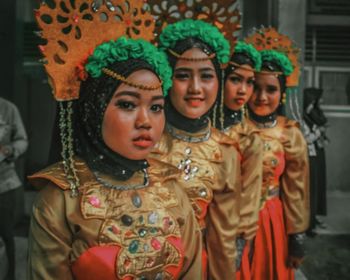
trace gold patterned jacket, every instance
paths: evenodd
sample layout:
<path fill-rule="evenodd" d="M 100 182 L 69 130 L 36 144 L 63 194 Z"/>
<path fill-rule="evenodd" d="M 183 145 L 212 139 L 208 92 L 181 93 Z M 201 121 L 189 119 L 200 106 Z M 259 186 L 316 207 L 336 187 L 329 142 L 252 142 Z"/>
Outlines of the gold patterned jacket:
<path fill-rule="evenodd" d="M 125 280 L 140 279 L 201 279 L 201 249 L 202 244 L 201 233 L 186 194 L 175 182 L 179 171 L 171 166 L 150 158 L 148 172 L 150 181 L 148 186 L 140 189 L 122 190 L 107 188 L 97 181 L 95 176 L 83 161 L 76 159 L 78 175 L 81 183 L 78 197 L 71 198 L 68 183 L 65 176 L 62 163 L 56 164 L 30 177 L 30 181 L 33 185 L 44 188 L 40 191 L 34 204 L 31 222 L 29 244 L 28 279 L 65 279 L 104 280 L 121 279 Z M 137 171 L 128 181 L 110 181 L 117 186 L 134 185 L 145 177 Z"/>
<path fill-rule="evenodd" d="M 235 261 L 236 251 L 235 242 L 239 218 L 239 203 L 241 184 L 239 155 L 231 139 L 214 128 L 208 127 L 196 133 L 185 132 L 167 124 L 167 128 L 158 144 L 150 155 L 179 168 L 182 172 L 178 182 L 187 193 L 200 226 L 205 234 L 205 243 L 208 259 L 208 279 L 235 279 Z"/>
<path fill-rule="evenodd" d="M 263 165 L 263 148 L 262 141 L 259 136 L 259 130 L 253 127 L 251 124 L 245 121 L 229 127 L 224 130 L 224 133 L 234 140 L 239 150 L 241 158 L 241 164 L 242 186 L 240 202 L 240 218 L 238 231 L 238 235 L 247 240 L 251 240 L 254 238 L 258 225 L 257 225 L 260 202 L 262 181 Z"/>
<path fill-rule="evenodd" d="M 304 232 L 308 228 L 309 220 L 309 171 L 307 145 L 302 133 L 297 122 L 282 116 L 278 116 L 276 126 L 269 128 L 261 128 L 259 134 L 262 139 L 264 152 L 263 159 L 263 180 L 261 202 L 261 208 L 263 207 L 266 200 L 274 197 L 279 196 L 282 202 L 286 225 L 287 234 Z"/>

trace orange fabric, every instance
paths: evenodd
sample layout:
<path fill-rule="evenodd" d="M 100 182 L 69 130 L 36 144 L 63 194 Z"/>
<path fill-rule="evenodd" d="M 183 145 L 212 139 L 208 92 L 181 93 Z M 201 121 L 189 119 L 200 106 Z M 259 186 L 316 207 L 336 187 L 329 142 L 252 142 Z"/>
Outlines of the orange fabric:
<path fill-rule="evenodd" d="M 184 249 L 180 238 L 173 236 L 169 236 L 171 237 L 167 237 L 167 240 L 176 248 L 180 251 L 180 255 L 181 257 L 179 262 L 176 266 L 174 265 L 167 266 L 165 270 L 171 274 L 172 276 L 173 274 L 174 279 L 178 279 L 180 277 L 181 269 L 183 268 L 184 254 Z"/>
<path fill-rule="evenodd" d="M 201 279 L 207 279 L 207 268 L 208 262 L 207 253 L 204 247 L 202 250 L 202 276 L 203 278 Z"/>
<path fill-rule="evenodd" d="M 74 279 L 79 280 L 113 280 L 120 279 L 116 276 L 115 269 L 115 265 L 117 256 L 120 250 L 120 246 L 98 246 L 90 248 L 86 251 L 73 263 L 72 268 Z M 183 267 L 183 257 L 182 257 L 180 261 L 176 266 L 174 265 L 167 266 L 165 270 L 172 275 L 173 275 L 174 279 L 179 279 L 182 267 Z M 173 236 L 167 238 L 168 241 L 181 251 L 181 256 L 185 256 L 181 240 L 182 239 Z M 135 278 L 128 276 L 121 279 L 123 280 L 131 280 Z"/>
<path fill-rule="evenodd" d="M 236 273 L 236 280 L 251 280 L 251 270 L 249 258 L 250 245 L 248 241 L 243 251 L 242 257 L 240 271 L 239 269 Z"/>
<path fill-rule="evenodd" d="M 270 128 L 260 129 L 259 135 L 264 143 L 263 166 L 263 181 L 261 195 L 262 208 L 264 202 L 269 196 L 269 191 L 273 188 L 280 188 L 283 211 L 285 219 L 284 221 L 287 234 L 304 232 L 309 227 L 309 170 L 307 144 L 301 131 L 297 123 L 282 116 L 277 116 L 277 126 Z"/>
<path fill-rule="evenodd" d="M 206 227 L 206 223 L 205 218 L 207 214 L 209 203 L 203 200 L 197 199 L 196 202 L 197 205 L 201 210 L 197 212 L 197 215 L 196 215 L 198 223 L 201 229 Z"/>
<path fill-rule="evenodd" d="M 74 275 L 74 279 L 79 280 L 98 280 L 102 279 L 107 280 L 116 280 L 115 265 L 117 255 L 120 250 L 120 246 L 95 246 L 97 247 L 92 247 L 87 250 L 74 262 L 72 266 L 72 270 Z M 126 277 L 122 280 L 128 280 Z"/>
<path fill-rule="evenodd" d="M 277 279 L 290 280 L 294 280 L 294 273 L 293 269 L 287 267 L 288 245 L 287 234 L 285 228 L 285 224 L 281 200 L 277 197 L 276 197 L 266 201 L 264 208 L 261 209 L 259 215 L 259 228 L 257 232 L 254 244 L 254 253 L 251 271 L 253 280 L 273 280 Z"/>

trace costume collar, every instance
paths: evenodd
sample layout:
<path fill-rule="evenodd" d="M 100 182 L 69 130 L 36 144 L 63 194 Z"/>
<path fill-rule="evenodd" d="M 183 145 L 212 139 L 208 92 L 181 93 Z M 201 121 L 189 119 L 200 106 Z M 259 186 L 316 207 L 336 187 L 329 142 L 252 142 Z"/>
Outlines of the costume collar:
<path fill-rule="evenodd" d="M 169 97 L 167 97 L 166 100 L 165 114 L 166 114 L 167 121 L 172 127 L 176 128 L 185 132 L 192 133 L 200 132 L 200 131 L 209 127 L 209 116 L 208 118 L 209 113 L 206 114 L 196 119 L 191 119 L 184 116 L 178 112 L 172 104 Z"/>
<path fill-rule="evenodd" d="M 250 119 L 254 121 L 259 128 L 270 128 L 276 126 L 277 122 L 277 111 L 265 116 L 260 116 L 254 113 L 248 106 L 249 115 Z"/>

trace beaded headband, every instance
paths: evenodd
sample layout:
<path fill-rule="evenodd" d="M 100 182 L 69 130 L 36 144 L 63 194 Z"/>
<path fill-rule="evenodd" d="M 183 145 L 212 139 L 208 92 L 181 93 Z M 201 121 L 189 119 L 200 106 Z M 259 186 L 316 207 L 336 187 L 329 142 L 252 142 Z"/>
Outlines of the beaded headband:
<path fill-rule="evenodd" d="M 244 69 L 244 70 L 252 72 L 258 72 L 253 68 L 249 68 L 237 63 L 233 62 L 234 61 L 230 61 L 227 63 L 235 67 L 236 68 Z"/>
<path fill-rule="evenodd" d="M 203 57 L 189 57 L 181 55 L 177 53 L 171 49 L 168 49 L 168 52 L 172 55 L 178 59 L 189 61 L 203 61 L 210 60 L 216 57 L 216 54 L 214 53 L 207 55 L 209 56 Z"/>
<path fill-rule="evenodd" d="M 263 28 L 253 30 L 253 34 L 247 37 L 245 40 L 247 43 L 251 43 L 257 50 L 262 51 L 266 51 L 265 55 L 262 53 L 265 57 L 263 60 L 268 60 L 276 62 L 282 69 L 284 75 L 286 75 L 286 87 L 296 87 L 299 83 L 300 68 L 299 57 L 301 49 L 296 46 L 295 42 L 285 35 L 281 34 L 275 29 L 271 27 L 267 28 L 261 27 Z M 278 75 L 283 73 L 277 72 L 269 72 L 269 74 L 273 73 Z M 289 69 L 291 66 L 291 70 Z"/>
<path fill-rule="evenodd" d="M 137 88 L 143 90 L 147 90 L 151 91 L 156 90 L 162 87 L 162 82 L 161 82 L 157 85 L 153 86 L 153 85 L 151 86 L 139 84 L 133 82 L 128 80 L 128 79 L 121 75 L 107 68 L 102 68 L 102 72 L 111 77 L 124 83 L 129 86 Z"/>
<path fill-rule="evenodd" d="M 264 75 L 275 75 L 277 77 L 281 75 L 284 75 L 284 73 L 279 71 L 262 71 L 264 70 L 260 71 L 257 73 Z"/>
<path fill-rule="evenodd" d="M 95 52 L 89 57 L 84 69 L 94 78 L 98 78 L 103 74 L 108 75 L 131 86 L 142 89 L 154 90 L 158 88 L 158 84 L 149 86 L 141 85 L 137 85 L 121 75 L 111 70 L 109 66 L 115 62 L 122 62 L 131 59 L 139 59 L 148 63 L 159 77 L 162 82 L 163 94 L 167 95 L 168 90 L 172 84 L 172 71 L 168 63 L 165 53 L 156 48 L 153 44 L 141 39 L 134 40 L 122 37 L 115 41 L 111 40 L 96 47 Z M 110 71 L 105 71 L 102 69 L 107 69 Z"/>

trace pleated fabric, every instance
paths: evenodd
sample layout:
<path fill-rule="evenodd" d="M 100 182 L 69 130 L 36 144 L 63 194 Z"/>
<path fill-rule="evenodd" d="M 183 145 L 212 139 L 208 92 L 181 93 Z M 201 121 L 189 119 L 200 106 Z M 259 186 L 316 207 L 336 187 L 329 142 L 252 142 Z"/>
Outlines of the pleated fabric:
<path fill-rule="evenodd" d="M 251 280 L 251 267 L 249 257 L 250 248 L 250 244 L 248 243 L 247 243 L 243 251 L 242 257 L 240 271 L 239 269 L 236 273 L 236 280 Z"/>
<path fill-rule="evenodd" d="M 254 243 L 254 251 L 251 269 L 251 279 L 256 280 L 290 280 L 294 279 L 294 270 L 287 267 L 288 247 L 288 237 L 286 231 L 283 212 L 282 203 L 278 196 L 266 201 L 264 207 L 260 210 L 258 222 L 259 226 Z"/>

